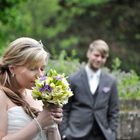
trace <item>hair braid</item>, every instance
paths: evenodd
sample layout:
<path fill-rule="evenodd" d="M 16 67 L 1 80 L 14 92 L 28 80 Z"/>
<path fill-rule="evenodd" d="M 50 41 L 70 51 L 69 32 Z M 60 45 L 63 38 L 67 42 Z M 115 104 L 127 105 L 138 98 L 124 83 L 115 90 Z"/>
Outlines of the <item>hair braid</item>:
<path fill-rule="evenodd" d="M 30 105 L 26 102 L 28 101 L 24 100 L 25 99 L 21 96 L 18 96 L 21 94 L 17 93 L 14 92 L 8 88 L 4 87 L 1 87 L 1 91 L 2 89 L 6 95 L 10 98 L 10 100 L 18 106 L 22 106 L 25 111 L 30 117 L 34 118 L 38 113 L 34 108 L 30 107 Z"/>

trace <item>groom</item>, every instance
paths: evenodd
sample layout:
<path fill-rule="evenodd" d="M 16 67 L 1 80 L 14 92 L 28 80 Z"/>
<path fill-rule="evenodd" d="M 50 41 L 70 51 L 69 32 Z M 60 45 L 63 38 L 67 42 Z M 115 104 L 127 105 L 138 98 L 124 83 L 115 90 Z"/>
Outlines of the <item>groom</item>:
<path fill-rule="evenodd" d="M 116 130 L 118 122 L 119 103 L 118 94 L 116 83 L 116 81 L 113 76 L 103 71 L 102 68 L 106 62 L 107 59 L 109 54 L 109 48 L 106 42 L 102 40 L 96 40 L 91 43 L 87 52 L 88 63 L 87 64 L 84 69 L 82 69 L 76 73 L 70 76 L 69 79 L 70 85 L 74 95 L 69 101 L 69 103 L 64 106 L 64 112 L 63 110 L 64 115 L 62 124 L 60 125 L 60 129 L 62 137 L 63 140 L 115 140 L 116 138 Z"/>

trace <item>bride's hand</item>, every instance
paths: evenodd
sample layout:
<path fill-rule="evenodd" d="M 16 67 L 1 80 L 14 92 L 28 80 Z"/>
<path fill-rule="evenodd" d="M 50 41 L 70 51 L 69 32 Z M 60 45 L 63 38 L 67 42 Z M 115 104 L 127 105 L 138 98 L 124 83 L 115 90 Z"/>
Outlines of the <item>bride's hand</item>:
<path fill-rule="evenodd" d="M 61 123 L 63 116 L 63 112 L 62 108 L 58 107 L 54 107 L 50 109 L 51 113 L 54 118 L 53 117 L 54 121 L 58 124 Z"/>
<path fill-rule="evenodd" d="M 41 126 L 42 128 L 43 130 L 43 128 L 51 125 L 54 124 L 54 116 L 53 116 L 51 111 L 47 109 L 44 108 L 43 111 L 40 112 L 36 119 L 37 119 L 37 120 Z"/>

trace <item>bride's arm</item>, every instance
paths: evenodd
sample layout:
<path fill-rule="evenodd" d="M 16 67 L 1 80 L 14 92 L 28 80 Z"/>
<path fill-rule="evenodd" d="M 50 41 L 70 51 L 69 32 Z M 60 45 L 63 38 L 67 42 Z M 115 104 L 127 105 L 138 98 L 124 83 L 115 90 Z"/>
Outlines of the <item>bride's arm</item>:
<path fill-rule="evenodd" d="M 55 108 L 51 108 L 50 111 L 51 109 L 51 113 L 53 116 L 53 122 L 54 120 L 53 124 L 49 125 L 51 126 L 45 127 L 44 131 L 45 129 L 46 131 L 46 132 L 48 140 L 61 140 L 60 131 L 59 133 L 58 124 L 60 124 L 61 123 L 63 115 L 62 112 L 63 111 L 62 108 L 57 107 Z"/>
<path fill-rule="evenodd" d="M 0 92 L 0 140 L 6 135 L 7 129 L 7 98 L 5 94 L 1 91 Z"/>
<path fill-rule="evenodd" d="M 1 136 L 1 140 L 20 140 L 18 139 L 23 140 L 30 140 L 34 138 L 38 132 L 42 130 L 45 127 L 49 126 L 53 123 L 53 119 L 50 112 L 47 111 L 49 110 L 44 110 L 42 111 L 41 111 L 36 119 L 34 119 L 27 125 L 20 130 L 13 134 L 8 134 L 8 136 L 5 132 L 5 135 Z"/>
<path fill-rule="evenodd" d="M 31 139 L 35 136 L 38 130 L 38 129 L 34 121 L 33 121 L 20 131 L 14 134 L 7 134 L 8 124 L 7 106 L 8 100 L 7 96 L 1 91 L 0 92 L 0 140 L 19 140 L 19 137 L 22 140 L 26 140 Z"/>
<path fill-rule="evenodd" d="M 29 140 L 33 139 L 40 130 L 38 125 L 36 121 L 34 120 L 32 121 L 20 130 L 15 133 L 9 134 L 7 134 L 8 124 L 7 106 L 7 97 L 4 93 L 0 91 L 0 140 Z M 51 114 L 48 110 L 43 110 L 43 112 L 42 110 L 37 118 L 38 122 L 39 122 L 41 127 L 44 128 L 46 126 L 52 125 L 53 121 Z"/>
<path fill-rule="evenodd" d="M 33 121 L 21 130 L 16 133 L 12 134 L 9 134 L 3 137 L 1 140 L 20 140 L 18 139 L 23 140 L 30 140 L 34 138 L 39 130 L 37 126 L 36 127 L 36 123 L 33 119 Z"/>
<path fill-rule="evenodd" d="M 51 127 L 47 129 L 47 136 L 48 140 L 61 140 L 61 137 L 58 129 L 58 125 L 56 124 L 53 126 L 55 127 Z"/>

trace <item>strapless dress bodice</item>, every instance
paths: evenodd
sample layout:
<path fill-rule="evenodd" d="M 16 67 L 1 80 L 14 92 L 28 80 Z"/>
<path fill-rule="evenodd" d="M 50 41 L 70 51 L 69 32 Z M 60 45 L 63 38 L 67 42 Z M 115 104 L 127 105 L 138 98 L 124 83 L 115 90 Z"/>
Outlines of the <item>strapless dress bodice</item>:
<path fill-rule="evenodd" d="M 24 127 L 32 121 L 32 118 L 28 115 L 26 113 L 23 108 L 19 106 L 14 106 L 16 107 L 13 107 L 9 109 L 8 108 L 7 114 L 8 112 L 8 134 L 17 132 L 18 131 Z M 31 140 L 47 140 L 46 135 L 44 132 L 42 133 L 39 132 L 34 139 Z"/>

